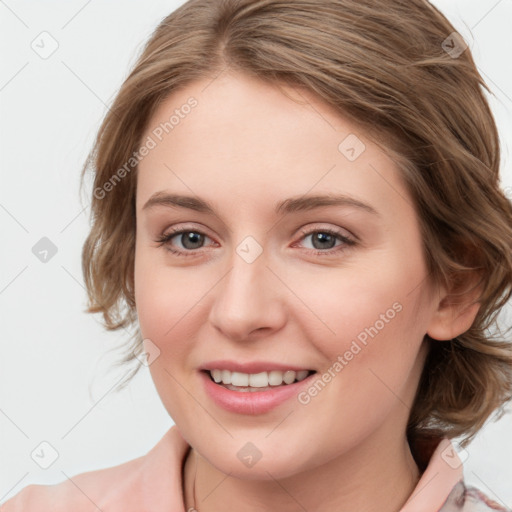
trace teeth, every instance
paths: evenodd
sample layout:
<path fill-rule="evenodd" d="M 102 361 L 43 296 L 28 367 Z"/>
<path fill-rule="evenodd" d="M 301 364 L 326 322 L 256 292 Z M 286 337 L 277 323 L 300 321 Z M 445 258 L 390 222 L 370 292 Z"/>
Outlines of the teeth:
<path fill-rule="evenodd" d="M 248 377 L 248 384 L 245 384 L 251 387 L 253 387 L 260 388 L 268 386 L 268 377 L 267 372 L 260 372 L 262 373 L 254 374 L 249 374 Z M 247 375 L 245 374 L 239 374 L 242 375 Z"/>
<path fill-rule="evenodd" d="M 268 372 L 268 384 L 271 385 L 275 386 L 282 385 L 282 384 L 284 380 L 284 373 L 280 371 L 272 371 Z"/>
<path fill-rule="evenodd" d="M 304 380 L 309 374 L 309 370 L 301 370 L 297 372 L 290 370 L 284 372 L 275 370 L 267 372 L 263 372 L 255 374 L 249 374 L 238 372 L 231 372 L 227 370 L 214 369 L 209 371 L 215 383 L 221 383 L 238 387 L 242 387 L 265 388 L 269 386 L 279 386 L 283 384 L 290 384 L 294 382 Z"/>
<path fill-rule="evenodd" d="M 232 386 L 245 387 L 249 385 L 249 375 L 247 374 L 236 372 L 232 372 L 231 375 L 231 382 Z"/>
<path fill-rule="evenodd" d="M 310 372 L 307 370 L 301 370 L 297 372 L 296 378 L 298 381 L 302 381 L 303 380 L 307 377 Z"/>
<path fill-rule="evenodd" d="M 294 371 L 286 371 L 283 376 L 283 380 L 286 384 L 290 384 L 294 382 L 296 377 L 296 372 Z"/>

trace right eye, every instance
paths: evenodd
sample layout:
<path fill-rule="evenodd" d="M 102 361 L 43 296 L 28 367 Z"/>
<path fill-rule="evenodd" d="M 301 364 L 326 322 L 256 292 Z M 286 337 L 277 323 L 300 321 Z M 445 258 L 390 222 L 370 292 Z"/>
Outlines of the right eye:
<path fill-rule="evenodd" d="M 159 246 L 164 246 L 166 250 L 170 251 L 171 253 L 183 256 L 192 256 L 197 255 L 195 251 L 202 247 L 195 247 L 195 245 L 204 243 L 205 238 L 210 238 L 200 231 L 196 230 L 188 229 L 171 228 L 171 230 L 163 234 L 157 238 L 156 242 L 159 242 Z M 182 245 L 182 248 L 177 249 L 173 248 L 173 244 L 171 242 L 174 238 L 178 239 Z"/>

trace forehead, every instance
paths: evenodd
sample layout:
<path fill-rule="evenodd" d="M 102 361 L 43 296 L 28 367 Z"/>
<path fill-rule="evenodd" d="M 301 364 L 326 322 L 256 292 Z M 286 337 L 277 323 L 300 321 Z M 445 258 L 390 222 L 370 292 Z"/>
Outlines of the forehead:
<path fill-rule="evenodd" d="M 243 195 L 245 204 L 262 204 L 270 199 L 273 205 L 284 197 L 308 193 L 333 192 L 361 195 L 377 203 L 404 201 L 407 195 L 394 161 L 378 146 L 367 137 L 363 130 L 346 119 L 308 91 L 283 85 L 279 87 L 242 75 L 225 73 L 214 79 L 200 80 L 172 93 L 158 108 L 150 120 L 142 141 L 152 139 L 156 146 L 140 161 L 138 170 L 137 209 L 155 192 L 166 189 L 189 195 L 199 194 L 217 201 L 234 203 Z"/>

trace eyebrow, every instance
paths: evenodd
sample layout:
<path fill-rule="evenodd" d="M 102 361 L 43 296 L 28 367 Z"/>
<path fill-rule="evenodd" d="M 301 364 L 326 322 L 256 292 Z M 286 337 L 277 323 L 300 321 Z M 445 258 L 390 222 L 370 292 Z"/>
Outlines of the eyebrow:
<path fill-rule="evenodd" d="M 363 210 L 376 216 L 380 216 L 379 212 L 370 205 L 348 195 L 340 194 L 335 195 L 313 195 L 292 197 L 280 202 L 275 205 L 274 210 L 277 215 L 282 215 L 300 211 L 307 211 L 322 207 L 333 206 L 348 206 Z M 164 191 L 159 191 L 152 195 L 142 208 L 143 211 L 157 206 L 174 207 L 180 207 L 203 213 L 215 215 L 215 210 L 210 203 L 202 199 L 196 197 L 176 194 L 171 194 Z"/>

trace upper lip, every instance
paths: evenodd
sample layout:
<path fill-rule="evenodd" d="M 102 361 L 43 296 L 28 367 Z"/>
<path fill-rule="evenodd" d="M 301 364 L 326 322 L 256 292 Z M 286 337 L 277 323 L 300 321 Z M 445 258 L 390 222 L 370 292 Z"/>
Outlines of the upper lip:
<path fill-rule="evenodd" d="M 288 364 L 260 361 L 246 362 L 244 363 L 226 360 L 217 360 L 206 363 L 200 367 L 200 370 L 212 370 L 217 369 L 224 370 L 228 370 L 232 372 L 237 372 L 249 374 L 255 374 L 267 371 L 277 370 L 278 371 L 285 371 L 290 370 L 294 371 L 309 370 L 312 369 L 302 366 L 297 366 L 292 364 Z"/>

